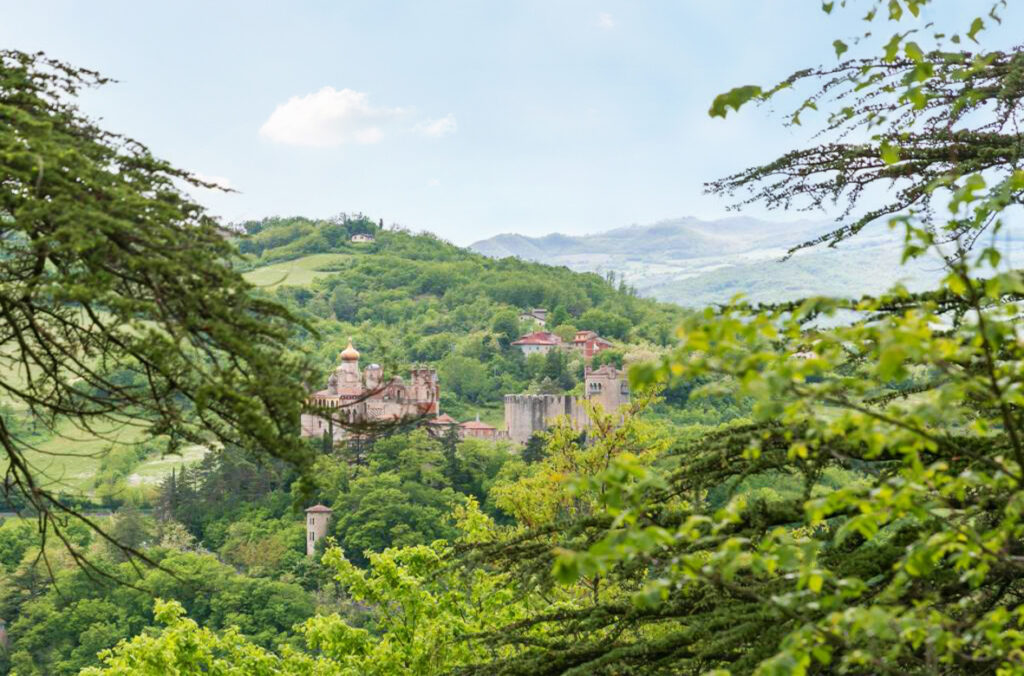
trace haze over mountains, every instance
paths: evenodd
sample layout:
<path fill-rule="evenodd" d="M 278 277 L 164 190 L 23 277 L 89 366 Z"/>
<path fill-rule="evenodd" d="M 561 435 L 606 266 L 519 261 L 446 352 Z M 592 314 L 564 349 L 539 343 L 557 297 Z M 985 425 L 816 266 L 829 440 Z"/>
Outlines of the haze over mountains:
<path fill-rule="evenodd" d="M 942 276 L 941 264 L 934 258 L 899 266 L 903 233 L 890 230 L 885 224 L 875 225 L 836 249 L 820 246 L 801 251 L 786 261 L 781 261 L 788 248 L 834 229 L 834 222 L 804 220 L 788 222 L 772 222 L 741 216 L 710 221 L 687 217 L 645 225 L 635 225 L 586 236 L 554 234 L 536 238 L 507 234 L 476 242 L 469 248 L 492 257 L 516 256 L 523 259 L 564 266 L 577 271 L 615 272 L 646 296 L 690 306 L 724 303 L 741 293 L 750 301 L 771 302 L 813 295 L 856 295 L 880 293 L 899 281 L 912 289 L 923 288 Z"/>

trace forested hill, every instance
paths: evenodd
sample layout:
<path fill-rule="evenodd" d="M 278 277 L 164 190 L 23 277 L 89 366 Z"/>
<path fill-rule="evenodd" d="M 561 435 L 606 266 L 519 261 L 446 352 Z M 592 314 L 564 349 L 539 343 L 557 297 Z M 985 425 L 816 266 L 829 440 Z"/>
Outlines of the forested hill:
<path fill-rule="evenodd" d="M 322 221 L 298 218 L 268 218 L 236 225 L 249 235 L 237 241 L 247 278 L 312 321 L 320 336 L 309 346 L 326 373 L 351 335 L 366 360 L 380 362 L 399 373 L 413 363 L 427 363 L 441 370 L 443 406 L 455 415 L 479 413 L 497 423 L 502 394 L 545 389 L 572 390 L 581 377 L 582 364 L 555 364 L 526 359 L 508 344 L 522 333 L 536 328 L 517 319 L 525 308 L 545 308 L 550 311 L 548 329 L 568 336 L 578 329 L 592 329 L 621 346 L 612 357 L 620 359 L 624 350 L 648 351 L 668 344 L 685 311 L 678 307 L 639 297 L 634 290 L 611 278 L 512 258 L 497 260 L 460 248 L 429 234 L 415 234 L 399 229 L 382 229 L 365 216 Z M 370 234 L 375 241 L 363 243 L 351 241 L 356 234 Z"/>

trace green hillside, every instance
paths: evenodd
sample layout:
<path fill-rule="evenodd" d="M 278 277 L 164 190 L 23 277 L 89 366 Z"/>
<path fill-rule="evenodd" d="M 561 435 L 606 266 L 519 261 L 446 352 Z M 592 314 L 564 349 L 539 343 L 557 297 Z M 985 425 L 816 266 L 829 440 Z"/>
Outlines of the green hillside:
<path fill-rule="evenodd" d="M 578 329 L 593 329 L 622 346 L 608 357 L 617 361 L 630 354 L 646 354 L 667 344 L 683 313 L 679 308 L 637 297 L 633 290 L 601 276 L 512 259 L 496 260 L 456 247 L 431 235 L 381 229 L 369 219 L 357 217 L 344 222 L 275 217 L 241 224 L 248 235 L 236 239 L 240 255 L 236 262 L 259 293 L 282 301 L 314 328 L 303 343 L 324 378 L 351 336 L 367 362 L 380 362 L 390 374 L 401 375 L 413 364 L 425 364 L 440 370 L 443 410 L 461 420 L 476 416 L 499 427 L 503 422 L 502 395 L 507 393 L 573 391 L 582 379 L 582 361 L 567 356 L 526 358 L 508 343 L 533 326 L 517 321 L 522 308 L 543 307 L 551 309 L 550 329 L 568 335 Z M 57 436 L 34 435 L 31 461 L 61 490 L 95 502 L 102 499 L 148 501 L 152 487 L 172 470 L 202 458 L 202 448 L 192 448 L 181 455 L 163 456 L 159 444 L 145 445 L 133 429 L 82 431 L 65 424 Z M 25 412 L 11 409 L 6 413 L 28 433 L 34 433 Z M 373 243 L 351 243 L 353 234 L 373 234 Z"/>
<path fill-rule="evenodd" d="M 668 344 L 684 312 L 678 307 L 638 297 L 633 289 L 598 275 L 514 259 L 495 260 L 452 245 L 429 234 L 415 234 L 401 230 L 382 230 L 367 218 L 331 221 L 274 218 L 240 225 L 249 235 L 238 246 L 249 257 L 239 262 L 250 281 L 303 316 L 316 329 L 307 346 L 325 376 L 351 336 L 365 359 L 399 375 L 412 364 L 427 364 L 440 370 L 443 408 L 457 418 L 476 415 L 495 424 L 501 421 L 502 394 L 529 391 L 571 391 L 582 378 L 582 361 L 565 358 L 525 357 L 508 343 L 535 326 L 518 322 L 517 314 L 524 308 L 542 307 L 550 310 L 549 330 L 568 335 L 579 329 L 593 329 L 622 347 L 612 356 L 618 360 L 630 352 L 646 353 Z M 375 242 L 355 245 L 349 238 L 358 233 L 373 234 Z"/>

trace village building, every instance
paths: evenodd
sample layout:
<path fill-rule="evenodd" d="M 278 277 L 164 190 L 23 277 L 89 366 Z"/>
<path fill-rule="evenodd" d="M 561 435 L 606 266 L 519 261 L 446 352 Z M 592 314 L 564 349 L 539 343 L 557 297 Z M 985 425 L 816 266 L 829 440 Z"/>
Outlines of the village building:
<path fill-rule="evenodd" d="M 331 509 L 321 504 L 318 504 L 305 510 L 306 516 L 306 555 L 312 557 L 315 553 L 315 547 L 317 542 L 326 536 L 328 527 L 332 512 Z"/>
<path fill-rule="evenodd" d="M 532 354 L 546 354 L 553 349 L 560 348 L 563 343 L 562 339 L 555 334 L 543 331 L 539 331 L 522 336 L 517 340 L 512 342 L 511 345 L 519 348 L 524 354 L 528 356 Z"/>
<path fill-rule="evenodd" d="M 496 440 L 501 436 L 497 428 L 479 420 L 479 415 L 476 420 L 464 422 L 460 426 L 460 438 L 464 439 L 469 438 L 488 440 Z"/>
<path fill-rule="evenodd" d="M 574 348 L 582 352 L 584 359 L 589 362 L 597 352 L 614 347 L 611 342 L 599 336 L 596 332 L 589 330 L 581 330 L 576 333 L 572 344 Z"/>
<path fill-rule="evenodd" d="M 399 377 L 384 380 L 381 365 L 370 363 L 363 372 L 359 366 L 360 354 L 354 347 L 350 338 L 347 348 L 339 354 L 340 363 L 328 379 L 326 388 L 311 394 L 308 403 L 319 411 L 301 415 L 301 434 L 305 437 L 322 437 L 326 435 L 336 441 L 344 440 L 348 434 L 346 427 L 368 426 L 439 415 L 440 388 L 436 370 L 424 367 L 413 368 L 408 384 Z"/>
<path fill-rule="evenodd" d="M 590 425 L 590 414 L 587 407 L 594 404 L 606 413 L 614 414 L 630 402 L 630 390 L 624 372 L 611 365 L 605 365 L 595 369 L 585 366 L 584 396 L 545 394 L 517 394 L 504 396 L 506 434 L 509 439 L 518 444 L 525 444 L 533 434 L 544 431 L 560 417 L 567 419 L 574 429 L 582 431 Z"/>
<path fill-rule="evenodd" d="M 371 243 L 375 241 L 374 235 L 360 233 L 351 236 L 350 241 L 354 243 Z"/>
<path fill-rule="evenodd" d="M 524 322 L 532 322 L 541 327 L 546 326 L 547 316 L 547 310 L 543 308 L 534 308 L 521 312 L 519 315 L 519 321 Z"/>
<path fill-rule="evenodd" d="M 447 414 L 442 414 L 426 422 L 427 424 L 427 429 L 430 434 L 435 437 L 443 437 L 447 435 L 450 429 L 459 427 L 459 422 Z"/>

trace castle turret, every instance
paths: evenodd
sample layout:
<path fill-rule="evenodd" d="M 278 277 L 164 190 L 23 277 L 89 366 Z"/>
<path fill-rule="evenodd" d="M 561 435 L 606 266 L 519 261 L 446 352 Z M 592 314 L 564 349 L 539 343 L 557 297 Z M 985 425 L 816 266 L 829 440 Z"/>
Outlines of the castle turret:
<path fill-rule="evenodd" d="M 606 413 L 613 413 L 630 402 L 630 392 L 627 380 L 624 373 L 613 366 L 607 364 L 595 369 L 585 366 L 585 397 L 592 402 L 599 403 Z"/>
<path fill-rule="evenodd" d="M 318 504 L 305 510 L 306 514 L 306 529 L 307 533 L 306 544 L 306 550 L 307 556 L 314 556 L 316 543 L 326 535 L 332 511 L 331 509 L 321 504 Z"/>
<path fill-rule="evenodd" d="M 363 390 L 363 384 L 358 362 L 360 354 L 354 347 L 350 337 L 347 346 L 339 355 L 340 363 L 333 375 L 334 381 L 333 385 L 338 395 L 360 395 Z"/>

